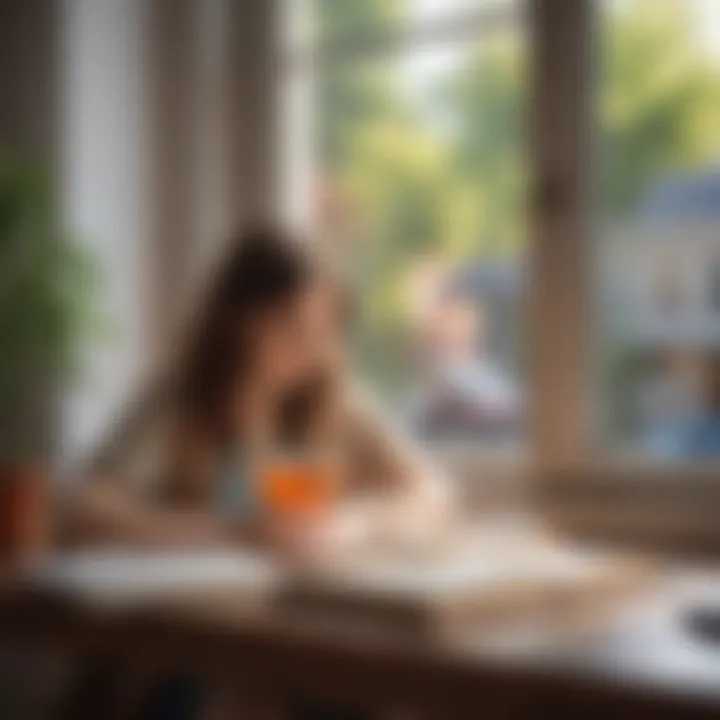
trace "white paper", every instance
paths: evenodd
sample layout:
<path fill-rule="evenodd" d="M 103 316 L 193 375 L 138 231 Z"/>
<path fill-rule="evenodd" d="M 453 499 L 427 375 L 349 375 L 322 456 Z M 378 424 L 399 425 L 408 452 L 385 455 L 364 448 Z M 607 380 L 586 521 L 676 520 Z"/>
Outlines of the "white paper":
<path fill-rule="evenodd" d="M 275 568 L 261 557 L 247 552 L 225 551 L 212 551 L 183 553 L 143 553 L 124 550 L 93 550 L 54 555 L 45 559 L 30 572 L 30 580 L 41 587 L 89 599 L 102 599 L 108 601 L 141 600 L 159 596 L 222 588 L 251 591 L 271 584 L 276 578 Z"/>

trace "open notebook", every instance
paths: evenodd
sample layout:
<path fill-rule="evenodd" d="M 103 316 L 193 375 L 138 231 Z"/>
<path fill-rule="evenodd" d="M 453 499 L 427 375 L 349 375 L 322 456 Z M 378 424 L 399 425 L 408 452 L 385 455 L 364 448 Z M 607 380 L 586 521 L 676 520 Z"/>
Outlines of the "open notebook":
<path fill-rule="evenodd" d="M 541 621 L 566 621 L 600 615 L 619 601 L 626 600 L 628 593 L 646 585 L 653 573 L 645 561 L 630 557 L 569 547 L 532 536 L 496 539 L 481 534 L 475 537 L 470 535 L 450 551 L 431 558 L 397 558 L 387 555 L 345 565 L 332 571 L 302 576 L 278 586 L 277 600 L 282 611 L 308 617 L 331 617 L 342 622 L 354 622 L 425 634 L 472 625 L 510 623 L 531 617 Z"/>

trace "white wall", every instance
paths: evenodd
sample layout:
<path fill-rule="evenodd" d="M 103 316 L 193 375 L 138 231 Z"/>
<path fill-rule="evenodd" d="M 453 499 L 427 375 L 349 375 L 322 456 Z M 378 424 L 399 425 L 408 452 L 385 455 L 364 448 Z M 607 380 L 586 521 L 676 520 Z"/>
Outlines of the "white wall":
<path fill-rule="evenodd" d="M 129 391 L 143 366 L 143 273 L 147 267 L 145 252 L 147 230 L 144 180 L 147 176 L 144 132 L 148 125 L 143 113 L 143 0 L 63 0 L 61 91 L 63 206 L 71 228 L 95 251 L 102 265 L 101 302 L 111 324 L 109 337 L 100 339 L 87 357 L 87 368 L 67 408 L 64 437 L 65 459 L 73 459 L 96 442 L 128 397 Z"/>

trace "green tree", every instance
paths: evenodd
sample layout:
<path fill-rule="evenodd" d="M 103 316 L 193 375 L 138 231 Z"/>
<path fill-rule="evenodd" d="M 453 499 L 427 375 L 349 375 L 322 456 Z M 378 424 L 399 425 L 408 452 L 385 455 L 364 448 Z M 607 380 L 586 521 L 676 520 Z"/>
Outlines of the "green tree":
<path fill-rule="evenodd" d="M 317 20 L 318 33 L 321 44 L 333 46 L 343 46 L 350 42 L 365 42 L 369 39 L 385 37 L 396 30 L 408 6 L 408 0 L 314 0 L 314 14 Z"/>
<path fill-rule="evenodd" d="M 691 16 L 692 4 L 681 0 L 635 0 L 605 14 L 600 51 L 600 122 L 601 198 L 604 211 L 614 215 L 630 212 L 648 186 L 664 176 L 706 165 L 720 150 L 717 129 L 720 125 L 720 74 L 717 67 L 703 50 L 697 36 L 696 20 Z"/>
<path fill-rule="evenodd" d="M 448 104 L 457 128 L 451 161 L 456 175 L 475 196 L 475 215 L 465 248 L 468 254 L 480 251 L 497 255 L 516 254 L 524 238 L 525 222 L 524 202 L 526 173 L 526 100 L 527 96 L 525 58 L 522 48 L 522 37 L 513 31 L 482 44 L 449 80 L 439 94 L 439 101 Z"/>
<path fill-rule="evenodd" d="M 316 15 L 318 19 L 318 42 L 323 60 L 323 68 L 316 79 L 317 131 L 317 144 L 322 164 L 327 172 L 338 172 L 347 162 L 347 151 L 352 146 L 354 130 L 370 121 L 379 113 L 384 113 L 393 102 L 392 80 L 379 70 L 376 63 L 359 60 L 336 59 L 337 50 L 347 51 L 348 47 L 388 36 L 397 30 L 407 3 L 406 0 L 316 0 Z"/>

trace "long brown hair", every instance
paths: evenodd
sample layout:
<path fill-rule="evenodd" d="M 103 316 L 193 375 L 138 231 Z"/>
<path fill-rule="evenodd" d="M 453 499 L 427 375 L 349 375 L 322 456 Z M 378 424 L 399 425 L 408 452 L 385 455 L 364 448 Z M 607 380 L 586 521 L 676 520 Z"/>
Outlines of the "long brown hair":
<path fill-rule="evenodd" d="M 300 242 L 271 227 L 258 227 L 237 233 L 228 256 L 220 267 L 200 315 L 181 376 L 181 395 L 186 414 L 216 439 L 226 439 L 229 432 L 227 406 L 231 388 L 250 370 L 253 338 L 250 328 L 266 314 L 296 298 L 319 274 L 317 261 Z M 281 432 L 288 436 L 297 436 L 312 423 L 312 415 L 318 411 L 324 397 L 325 382 L 319 378 L 288 394 L 281 406 Z"/>

